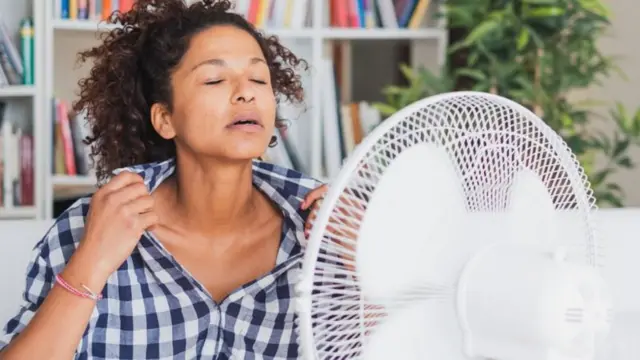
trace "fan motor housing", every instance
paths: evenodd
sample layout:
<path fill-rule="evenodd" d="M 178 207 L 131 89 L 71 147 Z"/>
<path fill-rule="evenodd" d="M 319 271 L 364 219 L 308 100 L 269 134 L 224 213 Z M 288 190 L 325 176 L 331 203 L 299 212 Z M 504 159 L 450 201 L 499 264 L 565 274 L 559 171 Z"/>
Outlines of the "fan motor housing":
<path fill-rule="evenodd" d="M 609 293 L 597 268 L 565 262 L 562 250 L 554 251 L 517 243 L 501 243 L 488 247 L 474 256 L 466 265 L 459 282 L 457 303 L 460 323 L 464 334 L 465 354 L 471 358 L 534 360 L 591 359 L 594 355 L 594 340 L 604 336 L 609 330 L 609 316 L 611 312 L 611 303 Z"/>

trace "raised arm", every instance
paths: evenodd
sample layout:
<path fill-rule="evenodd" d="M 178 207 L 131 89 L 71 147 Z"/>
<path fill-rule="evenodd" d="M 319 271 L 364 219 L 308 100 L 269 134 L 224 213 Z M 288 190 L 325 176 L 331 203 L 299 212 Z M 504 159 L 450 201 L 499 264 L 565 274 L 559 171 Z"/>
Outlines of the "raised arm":
<path fill-rule="evenodd" d="M 100 294 L 110 276 L 130 255 L 144 231 L 155 224 L 157 219 L 153 211 L 153 201 L 140 176 L 132 173 L 121 173 L 99 190 L 92 198 L 90 209 L 85 219 L 86 204 L 79 204 L 65 212 L 35 249 L 35 255 L 28 268 L 25 301 L 17 315 L 10 320 L 5 328 L 5 333 L 0 336 L 0 360 L 47 359 L 70 359 L 74 357 L 97 301 L 91 294 Z M 55 281 L 57 275 L 61 281 Z"/>

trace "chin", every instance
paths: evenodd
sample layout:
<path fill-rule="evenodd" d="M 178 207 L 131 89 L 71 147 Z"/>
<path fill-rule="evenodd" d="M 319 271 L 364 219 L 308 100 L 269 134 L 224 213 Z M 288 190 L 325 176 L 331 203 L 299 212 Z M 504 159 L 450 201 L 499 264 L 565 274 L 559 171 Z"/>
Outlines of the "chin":
<path fill-rule="evenodd" d="M 261 139 L 252 139 L 229 139 L 223 142 L 212 140 L 206 142 L 207 146 L 202 142 L 200 147 L 194 147 L 194 150 L 206 157 L 217 159 L 224 162 L 236 162 L 249 161 L 263 156 L 267 149 L 269 144 L 270 138 Z"/>
<path fill-rule="evenodd" d="M 244 148 L 228 148 L 225 152 L 224 156 L 230 160 L 235 161 L 249 161 L 263 156 L 266 150 L 266 147 L 258 147 L 248 148 L 242 147 Z"/>

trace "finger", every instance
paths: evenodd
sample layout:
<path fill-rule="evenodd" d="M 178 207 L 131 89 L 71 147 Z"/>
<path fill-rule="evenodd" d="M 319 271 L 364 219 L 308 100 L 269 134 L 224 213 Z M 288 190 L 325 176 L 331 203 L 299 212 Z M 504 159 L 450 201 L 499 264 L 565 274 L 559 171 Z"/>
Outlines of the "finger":
<path fill-rule="evenodd" d="M 311 229 L 316 219 L 317 215 L 317 207 L 314 207 L 314 208 L 311 212 L 307 218 L 307 221 L 305 222 L 304 231 L 306 237 L 308 237 Z"/>
<path fill-rule="evenodd" d="M 140 197 L 147 196 L 150 194 L 144 183 L 134 182 L 116 191 L 107 194 L 105 200 L 113 206 L 125 205 L 134 200 Z"/>
<path fill-rule="evenodd" d="M 125 205 L 127 212 L 134 215 L 146 213 L 152 211 L 154 207 L 154 200 L 152 196 L 148 195 L 143 195 L 129 202 Z"/>
<path fill-rule="evenodd" d="M 124 171 L 113 177 L 109 182 L 108 181 L 103 187 L 105 193 L 109 193 L 125 187 L 132 184 L 139 183 L 144 183 L 143 178 L 139 175 L 135 173 L 128 171 Z"/>
<path fill-rule="evenodd" d="M 306 195 L 304 200 L 301 205 L 301 209 L 305 210 L 310 206 L 317 200 L 321 198 L 325 195 L 328 190 L 328 186 L 325 184 L 311 191 Z"/>
<path fill-rule="evenodd" d="M 157 214 L 153 211 L 148 211 L 150 212 L 143 213 L 139 215 L 138 216 L 138 224 L 140 228 L 146 230 L 158 224 L 158 218 Z"/>
<path fill-rule="evenodd" d="M 319 210 L 322 203 L 323 199 L 319 199 L 314 203 L 312 208 L 308 215 L 306 225 L 310 226 L 316 219 L 318 215 Z"/>

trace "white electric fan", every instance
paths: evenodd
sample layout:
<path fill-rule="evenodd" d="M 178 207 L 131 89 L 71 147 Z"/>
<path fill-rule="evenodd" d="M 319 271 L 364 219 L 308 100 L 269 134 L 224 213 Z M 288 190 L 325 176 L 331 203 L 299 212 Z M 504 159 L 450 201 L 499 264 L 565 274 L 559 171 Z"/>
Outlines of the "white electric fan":
<path fill-rule="evenodd" d="M 475 92 L 455 92 L 431 97 L 414 103 L 387 119 L 357 147 L 333 182 L 317 214 L 305 253 L 302 276 L 297 288 L 298 326 L 302 354 L 309 360 L 341 359 L 458 360 L 481 359 L 506 360 L 592 360 L 610 325 L 612 312 L 610 296 L 601 276 L 602 249 L 592 222 L 596 206 L 583 170 L 561 137 L 530 111 L 512 101 L 495 95 Z"/>

